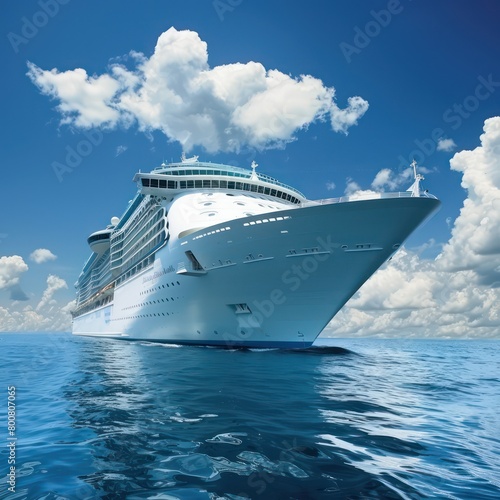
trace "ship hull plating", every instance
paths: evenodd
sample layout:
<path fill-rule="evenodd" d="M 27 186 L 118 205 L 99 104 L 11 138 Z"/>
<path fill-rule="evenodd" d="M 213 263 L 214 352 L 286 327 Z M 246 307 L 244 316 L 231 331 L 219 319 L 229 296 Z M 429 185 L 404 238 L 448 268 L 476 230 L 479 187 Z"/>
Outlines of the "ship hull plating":
<path fill-rule="evenodd" d="M 439 200 L 423 197 L 403 197 L 364 200 L 304 207 L 238 219 L 209 227 L 169 242 L 155 254 L 154 264 L 115 287 L 112 303 L 73 319 L 73 334 L 195 345 L 298 348 L 310 346 L 333 317 L 360 287 L 397 249 L 410 234 L 439 207 Z"/>

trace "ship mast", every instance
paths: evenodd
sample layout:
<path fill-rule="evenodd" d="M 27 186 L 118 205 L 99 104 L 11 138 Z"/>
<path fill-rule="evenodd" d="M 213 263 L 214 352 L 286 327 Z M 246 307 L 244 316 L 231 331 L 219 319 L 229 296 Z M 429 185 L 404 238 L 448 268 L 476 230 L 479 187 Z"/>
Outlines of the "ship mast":
<path fill-rule="evenodd" d="M 250 177 L 251 180 L 259 180 L 257 175 L 256 173 L 256 169 L 258 165 L 255 161 L 252 161 L 251 165 L 252 171 L 252 173 Z"/>
<path fill-rule="evenodd" d="M 417 164 L 415 160 L 414 159 L 410 166 L 413 168 L 414 178 L 414 182 L 412 185 L 407 191 L 411 191 L 411 196 L 414 197 L 419 197 L 420 195 L 420 181 L 425 179 L 424 178 L 421 174 L 417 173 Z"/>

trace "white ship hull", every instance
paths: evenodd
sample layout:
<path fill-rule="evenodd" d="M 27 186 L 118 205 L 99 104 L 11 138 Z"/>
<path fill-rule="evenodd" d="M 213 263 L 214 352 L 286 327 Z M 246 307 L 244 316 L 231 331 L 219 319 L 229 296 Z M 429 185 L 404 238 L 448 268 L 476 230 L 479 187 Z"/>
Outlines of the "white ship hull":
<path fill-rule="evenodd" d="M 297 348 L 310 346 L 334 316 L 358 289 L 395 251 L 412 232 L 439 207 L 439 201 L 429 197 L 389 197 L 302 207 L 238 219 L 218 224 L 170 241 L 155 254 L 154 263 L 115 287 L 112 302 L 74 318 L 73 333 L 78 334 L 196 345 Z M 192 269 L 186 254 L 187 250 L 195 256 L 202 269 Z"/>

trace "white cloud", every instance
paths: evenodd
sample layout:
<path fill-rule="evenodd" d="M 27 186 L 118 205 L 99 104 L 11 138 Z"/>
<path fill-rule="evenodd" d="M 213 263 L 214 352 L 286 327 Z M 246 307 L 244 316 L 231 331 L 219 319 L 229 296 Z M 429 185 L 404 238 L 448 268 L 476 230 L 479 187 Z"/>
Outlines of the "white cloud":
<path fill-rule="evenodd" d="M 14 332 L 27 331 L 69 331 L 71 327 L 71 320 L 70 311 L 75 307 L 75 300 L 62 306 L 54 297 L 57 291 L 68 287 L 66 281 L 52 274 L 47 277 L 47 286 L 36 308 L 30 305 L 23 305 L 28 298 L 15 281 L 15 272 L 10 272 L 11 279 L 3 282 L 8 284 L 12 302 L 8 308 L 0 306 L 0 331 L 10 331 Z M 10 259 L 10 265 L 0 265 L 0 269 L 17 269 L 17 274 L 26 271 L 27 267 L 18 256 L 0 258 L 0 262 L 4 259 Z"/>
<path fill-rule="evenodd" d="M 348 196 L 352 194 L 361 190 L 361 189 L 360 185 L 351 178 L 347 178 L 346 183 L 346 187 L 344 193 L 344 194 Z"/>
<path fill-rule="evenodd" d="M 49 261 L 58 259 L 57 258 L 57 256 L 53 254 L 50 250 L 42 248 L 40 248 L 33 251 L 30 255 L 30 259 L 36 263 L 39 264 Z"/>
<path fill-rule="evenodd" d="M 124 145 L 119 145 L 116 149 L 115 157 L 116 157 L 122 154 L 127 151 L 128 147 Z"/>
<path fill-rule="evenodd" d="M 352 300 L 351 306 L 366 310 L 371 309 L 420 309 L 434 306 L 435 302 L 433 298 L 433 281 L 428 279 L 425 271 L 419 270 L 417 255 L 410 256 L 404 249 L 393 257 L 394 262 L 380 273 L 377 279 L 369 280 L 361 289 L 356 298 Z"/>
<path fill-rule="evenodd" d="M 127 126 L 137 123 L 140 130 L 147 133 L 160 129 L 170 140 L 180 142 L 187 153 L 196 146 L 201 146 L 209 152 L 224 151 L 237 152 L 248 146 L 259 149 L 280 147 L 293 140 L 296 132 L 317 121 L 329 120 L 334 131 L 346 133 L 350 127 L 355 125 L 368 109 L 368 102 L 358 96 L 348 98 L 348 107 L 340 109 L 334 99 L 336 89 L 324 86 L 320 80 L 306 74 L 295 78 L 275 70 L 266 70 L 259 62 L 237 63 L 209 68 L 207 44 L 201 40 L 196 32 L 171 28 L 159 36 L 153 55 L 149 58 L 133 51 L 130 58 L 136 67 L 131 70 L 116 62 L 111 64 L 110 74 L 89 76 L 82 68 L 61 72 L 56 69 L 44 70 L 32 63 L 28 63 L 28 75 L 42 93 L 59 101 L 58 110 L 62 116 L 62 123 L 74 125 L 81 128 Z"/>
<path fill-rule="evenodd" d="M 437 149 L 439 151 L 444 151 L 449 152 L 455 149 L 456 149 L 457 146 L 453 139 L 445 139 L 441 138 L 438 140 Z"/>
<path fill-rule="evenodd" d="M 336 188 L 336 184 L 334 182 L 330 181 L 329 180 L 326 184 L 326 189 L 329 190 L 334 190 Z"/>
<path fill-rule="evenodd" d="M 436 260 L 428 260 L 411 251 L 403 249 L 368 281 L 329 325 L 324 334 L 339 336 L 364 336 L 369 335 L 395 337 L 403 336 L 428 337 L 497 337 L 500 330 L 500 117 L 493 117 L 485 122 L 481 145 L 474 150 L 456 153 L 450 162 L 451 168 L 463 173 L 462 186 L 467 189 L 468 195 L 460 214 L 455 221 L 451 237 Z M 392 177 L 384 171 L 378 178 L 381 185 L 385 185 Z"/>
<path fill-rule="evenodd" d="M 111 100 L 120 87 L 120 83 L 109 75 L 103 75 L 99 77 L 93 76 L 89 77 L 84 69 L 79 68 L 62 72 L 55 69 L 48 71 L 43 70 L 28 61 L 29 75 L 32 80 L 39 88 L 41 92 L 60 101 L 57 108 L 63 117 L 62 124 L 73 124 L 78 127 L 87 128 L 104 125 L 114 126 L 121 116 L 118 111 L 109 105 Z"/>
<path fill-rule="evenodd" d="M 348 98 L 348 107 L 344 109 L 339 109 L 335 102 L 332 102 L 330 110 L 331 123 L 334 131 L 338 132 L 342 132 L 346 134 L 349 128 L 354 125 L 357 125 L 358 120 L 365 114 L 369 106 L 368 102 L 358 96 Z"/>
<path fill-rule="evenodd" d="M 374 275 L 329 325 L 325 333 L 337 336 L 431 337 L 453 338 L 458 337 L 497 337 L 500 326 L 500 289 L 478 286 L 474 282 L 474 273 L 470 271 L 461 271 L 454 273 L 438 270 L 434 262 L 423 259 L 411 252 L 402 250 L 389 264 Z"/>
<path fill-rule="evenodd" d="M 18 285 L 21 274 L 28 270 L 28 266 L 20 256 L 15 255 L 13 256 L 2 256 L 0 259 L 0 289 L 10 288 L 15 285 Z"/>
<path fill-rule="evenodd" d="M 0 330 L 10 332 L 29 332 L 48 331 L 52 332 L 57 331 L 71 331 L 71 317 L 69 312 L 74 305 L 74 300 L 62 307 L 53 307 L 50 312 L 42 312 L 34 310 L 31 306 L 26 306 L 20 310 L 13 308 L 5 308 L 0 305 Z"/>
<path fill-rule="evenodd" d="M 372 190 L 363 190 L 358 183 L 351 178 L 346 178 L 346 187 L 344 191 L 345 196 L 347 196 L 352 199 L 367 197 L 371 197 L 378 194 Z"/>
<path fill-rule="evenodd" d="M 377 173 L 371 185 L 371 187 L 377 191 L 384 191 L 386 188 L 392 191 L 394 191 L 405 185 L 405 189 L 407 188 L 413 176 L 413 172 L 412 168 L 407 168 L 400 172 L 396 174 L 391 170 L 387 168 L 384 168 Z"/>
<path fill-rule="evenodd" d="M 42 298 L 36 308 L 37 312 L 47 309 L 50 313 L 52 307 L 56 306 L 57 302 L 53 300 L 53 296 L 56 291 L 61 289 L 68 288 L 66 281 L 54 275 L 49 275 L 47 278 L 47 287 L 43 293 Z"/>
<path fill-rule="evenodd" d="M 445 246 L 438 262 L 443 270 L 452 271 L 469 269 L 474 271 L 477 283 L 496 286 L 500 286 L 500 274 L 498 270 L 500 263 L 500 116 L 485 120 L 484 133 L 481 137 L 481 145 L 472 151 L 463 151 L 456 153 L 450 162 L 451 168 L 462 173 L 462 186 L 468 191 L 468 196 L 453 227 L 451 239 Z"/>

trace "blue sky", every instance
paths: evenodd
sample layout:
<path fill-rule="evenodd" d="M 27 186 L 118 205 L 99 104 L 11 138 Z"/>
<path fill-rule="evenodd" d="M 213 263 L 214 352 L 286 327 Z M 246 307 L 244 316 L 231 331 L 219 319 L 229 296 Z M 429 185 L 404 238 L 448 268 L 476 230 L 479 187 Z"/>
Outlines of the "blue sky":
<path fill-rule="evenodd" d="M 0 23 L 3 42 L 0 47 L 4 68 L 0 159 L 4 176 L 1 202 L 0 257 L 0 330 L 69 330 L 68 304 L 75 298 L 73 285 L 89 252 L 85 237 L 106 225 L 113 215 L 120 216 L 136 190 L 131 180 L 135 171 L 152 169 L 164 160 L 179 160 L 183 147 L 203 159 L 247 166 L 255 159 L 261 171 L 297 187 L 311 199 L 335 197 L 357 189 L 404 190 L 409 186 L 406 167 L 415 157 L 426 177 L 424 185 L 444 202 L 438 215 L 407 242 L 405 250 L 361 291 L 328 329 L 328 335 L 449 336 L 498 337 L 500 318 L 498 289 L 500 268 L 499 168 L 496 118 L 500 113 L 500 66 L 498 62 L 500 7 L 496 1 L 325 1 L 291 2 L 274 0 L 122 1 L 41 0 L 5 3 Z M 260 96 L 260 107 L 233 109 L 229 97 L 219 115 L 216 106 L 204 111 L 220 124 L 211 143 L 197 128 L 200 123 L 172 113 L 167 96 L 158 91 L 141 100 L 137 88 L 145 82 L 145 68 L 156 72 L 153 55 L 159 39 L 163 40 L 162 58 L 188 30 L 190 34 L 176 60 L 180 71 L 201 71 L 204 43 L 209 56 L 203 71 L 210 71 L 212 83 L 235 96 L 247 83 L 254 98 L 258 93 L 256 71 L 264 84 L 287 80 L 286 91 Z M 225 133 L 224 124 L 237 122 L 242 126 L 233 132 L 239 148 L 218 141 Z M 193 93 L 183 96 L 193 115 L 208 103 Z M 243 71 L 231 87 L 227 78 L 232 67 Z M 183 82 L 177 73 L 166 76 L 171 89 Z M 164 111 L 160 117 L 146 107 L 156 102 Z M 488 119 L 487 131 L 483 144 L 479 138 Z M 84 78 L 73 80 L 79 67 Z M 96 91 L 82 97 L 80 89 Z M 466 198 L 470 207 L 460 214 Z M 123 71 L 118 85 L 117 67 Z"/>

